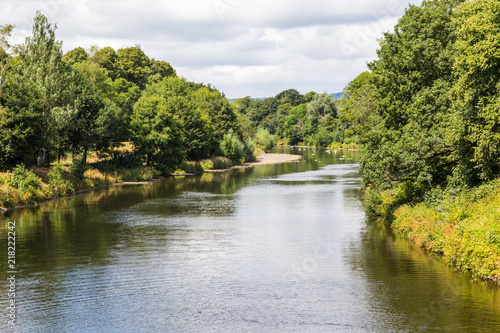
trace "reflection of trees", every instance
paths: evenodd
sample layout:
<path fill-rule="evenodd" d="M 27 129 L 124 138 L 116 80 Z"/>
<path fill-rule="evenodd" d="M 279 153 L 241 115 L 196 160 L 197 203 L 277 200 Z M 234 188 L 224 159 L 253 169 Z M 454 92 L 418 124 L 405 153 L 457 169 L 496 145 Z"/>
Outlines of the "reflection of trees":
<path fill-rule="evenodd" d="M 77 264 L 83 262 L 91 262 L 95 265 L 105 264 L 109 258 L 110 251 L 117 244 L 127 243 L 125 239 L 140 239 L 145 231 L 132 228 L 124 228 L 121 222 L 113 220 L 115 215 L 119 213 L 153 200 L 157 201 L 159 205 L 141 206 L 144 214 L 162 215 L 167 216 L 171 214 L 179 216 L 183 214 L 188 216 L 205 215 L 231 215 L 235 208 L 231 203 L 233 199 L 232 195 L 243 187 L 254 185 L 258 179 L 273 177 L 287 173 L 314 170 L 325 165 L 339 162 L 334 154 L 319 150 L 292 151 L 304 155 L 304 160 L 299 163 L 260 166 L 254 168 L 238 169 L 225 172 L 207 173 L 199 176 L 174 178 L 142 185 L 133 185 L 113 186 L 69 197 L 65 197 L 43 203 L 38 206 L 10 211 L 1 215 L 0 227 L 3 239 L 7 237 L 7 221 L 16 221 L 17 254 L 16 259 L 20 264 L 19 269 L 26 268 L 27 272 L 56 271 L 58 267 Z M 217 196 L 202 196 L 184 201 L 172 199 L 186 192 L 213 194 Z M 7 247 L 1 247 L 0 255 L 6 256 Z M 345 156 L 356 153 L 345 151 Z M 211 208 L 219 205 L 219 209 Z"/>
<path fill-rule="evenodd" d="M 387 317 L 387 324 L 392 329 L 400 329 L 406 331 L 415 331 L 418 326 L 424 329 L 449 329 L 487 327 L 498 327 L 500 315 L 500 295 L 484 284 L 472 283 L 469 279 L 452 271 L 440 258 L 433 256 L 418 248 L 414 248 L 407 240 L 393 235 L 385 227 L 374 222 L 368 222 L 368 226 L 362 237 L 362 241 L 353 245 L 349 250 L 348 263 L 353 271 L 363 278 L 367 291 L 370 296 L 370 304 L 374 307 L 373 312 L 380 312 L 381 319 Z M 391 321 L 397 321 L 396 327 Z"/>

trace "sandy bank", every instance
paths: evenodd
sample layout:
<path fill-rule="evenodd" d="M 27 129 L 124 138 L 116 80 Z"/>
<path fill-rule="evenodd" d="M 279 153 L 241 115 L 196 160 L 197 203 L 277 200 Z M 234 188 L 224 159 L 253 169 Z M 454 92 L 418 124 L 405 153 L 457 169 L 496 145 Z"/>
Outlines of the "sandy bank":
<path fill-rule="evenodd" d="M 254 162 L 248 162 L 241 165 L 243 167 L 263 165 L 282 164 L 280 163 L 296 162 L 302 159 L 302 156 L 300 155 L 282 154 L 278 154 L 264 153 Z"/>

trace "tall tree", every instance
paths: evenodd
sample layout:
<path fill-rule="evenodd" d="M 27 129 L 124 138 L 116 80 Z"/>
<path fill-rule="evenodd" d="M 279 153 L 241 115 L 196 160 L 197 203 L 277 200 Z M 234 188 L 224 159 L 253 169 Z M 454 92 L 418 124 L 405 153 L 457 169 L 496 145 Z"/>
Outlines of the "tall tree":
<path fill-rule="evenodd" d="M 117 66 L 119 77 L 126 79 L 130 82 L 134 83 L 142 89 L 144 89 L 147 83 L 147 79 L 151 74 L 150 64 L 150 60 L 145 54 L 139 47 L 130 47 L 117 50 Z"/>
<path fill-rule="evenodd" d="M 449 92 L 453 79 L 453 47 L 455 36 L 452 22 L 453 10 L 460 1 L 433 0 L 424 2 L 421 6 L 410 6 L 403 17 L 399 20 L 392 33 L 386 33 L 380 43 L 379 58 L 369 65 L 373 75 L 371 79 L 377 93 L 378 105 L 374 110 L 381 122 L 364 135 L 365 151 L 361 163 L 361 169 L 365 185 L 382 186 L 391 186 L 403 181 L 420 182 L 427 185 L 438 184 L 445 181 L 456 161 L 450 160 L 451 147 L 445 138 L 450 106 Z"/>
<path fill-rule="evenodd" d="M 449 136 L 454 148 L 454 157 L 460 161 L 460 173 L 465 183 L 473 183 L 478 180 L 487 180 L 497 176 L 500 171 L 500 2 L 493 0 L 474 0 L 465 2 L 457 8 L 453 22 L 457 37 L 454 50 L 455 71 L 456 77 L 452 91 L 454 116 L 452 120 Z"/>
<path fill-rule="evenodd" d="M 116 51 L 112 48 L 108 46 L 101 49 L 98 49 L 94 51 L 91 58 L 93 62 L 98 63 L 104 69 L 108 70 L 110 78 L 115 81 L 119 74 L 117 69 L 118 65 L 118 57 Z"/>
<path fill-rule="evenodd" d="M 11 75 L 5 84 L 5 91 L 3 103 L 9 114 L 4 124 L 7 129 L 18 132 L 31 147 L 28 151 L 35 150 L 37 155 L 36 164 L 41 167 L 45 162 L 50 146 L 52 131 L 54 127 L 50 122 L 50 114 L 54 108 L 64 107 L 67 103 L 67 90 L 69 86 L 70 75 L 62 60 L 61 42 L 56 41 L 55 36 L 56 26 L 51 25 L 43 14 L 37 12 L 34 21 L 32 36 L 26 38 L 25 44 L 20 47 L 19 57 L 16 61 L 15 74 Z"/>
<path fill-rule="evenodd" d="M 177 99 L 168 102 L 162 96 L 142 96 L 135 105 L 131 124 L 134 130 L 135 136 L 134 143 L 137 149 L 138 155 L 145 158 L 147 165 L 152 165 L 157 167 L 167 174 L 173 172 L 175 167 L 181 163 L 185 156 L 182 145 L 181 125 L 179 120 L 175 115 L 175 111 Z"/>

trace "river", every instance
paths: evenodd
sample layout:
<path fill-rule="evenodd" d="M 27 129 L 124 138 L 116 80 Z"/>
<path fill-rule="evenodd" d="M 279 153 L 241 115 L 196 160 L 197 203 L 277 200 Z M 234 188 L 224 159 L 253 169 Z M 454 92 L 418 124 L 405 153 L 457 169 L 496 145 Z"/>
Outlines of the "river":
<path fill-rule="evenodd" d="M 48 202 L 35 207 L 11 211 L 0 215 L 2 270 L 0 330 L 16 332 L 500 332 L 500 296 L 498 287 L 454 271 L 439 258 L 428 254 L 367 218 L 362 209 L 359 190 L 358 153 L 348 151 L 329 152 L 309 149 L 292 151 L 305 155 L 302 162 L 173 179 L 141 185 L 116 186 Z M 9 221 L 16 221 L 16 278 L 15 282 L 16 326 L 8 325 L 7 227 Z"/>

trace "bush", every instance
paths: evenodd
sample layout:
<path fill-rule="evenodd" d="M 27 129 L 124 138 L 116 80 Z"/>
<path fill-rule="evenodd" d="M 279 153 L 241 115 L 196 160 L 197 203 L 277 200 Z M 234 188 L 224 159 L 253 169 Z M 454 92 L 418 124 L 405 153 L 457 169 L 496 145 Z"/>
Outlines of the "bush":
<path fill-rule="evenodd" d="M 239 163 L 245 154 L 245 147 L 243 143 L 239 139 L 237 135 L 231 130 L 229 133 L 225 134 L 219 145 L 222 156 L 223 156 L 231 160 Z"/>
<path fill-rule="evenodd" d="M 232 162 L 228 158 L 220 157 L 214 157 L 216 158 L 212 158 L 211 160 L 213 164 L 213 169 L 217 170 L 222 169 L 226 169 L 232 166 Z"/>
<path fill-rule="evenodd" d="M 256 148 L 255 145 L 254 141 L 251 139 L 247 139 L 244 144 L 244 148 L 245 162 L 255 161 L 256 159 L 255 155 L 254 154 Z"/>
<path fill-rule="evenodd" d="M 189 162 L 183 161 L 180 166 L 179 166 L 175 172 L 175 173 L 179 174 L 188 173 L 198 173 L 203 172 L 204 168 L 202 166 L 199 162 Z"/>
<path fill-rule="evenodd" d="M 76 180 L 83 180 L 84 178 L 84 174 L 87 169 L 87 165 L 81 161 L 75 161 L 71 164 L 70 169 L 70 171 L 73 175 Z"/>
<path fill-rule="evenodd" d="M 59 195 L 71 192 L 75 191 L 74 190 L 69 181 L 63 179 L 63 174 L 64 172 L 61 164 L 55 164 L 51 169 L 48 174 L 49 180 L 49 189 L 54 192 L 55 195 Z"/>
<path fill-rule="evenodd" d="M 275 137 L 269 133 L 269 131 L 265 129 L 260 127 L 257 132 L 255 136 L 255 145 L 266 152 L 268 152 L 275 147 Z"/>
<path fill-rule="evenodd" d="M 29 193 L 35 193 L 37 189 L 41 186 L 42 183 L 40 178 L 33 173 L 32 171 L 28 170 L 22 164 L 15 167 L 12 172 L 12 176 L 7 180 L 8 184 L 15 188 L 19 189 L 22 194 Z"/>

